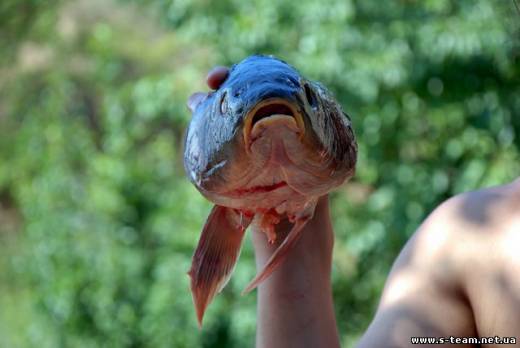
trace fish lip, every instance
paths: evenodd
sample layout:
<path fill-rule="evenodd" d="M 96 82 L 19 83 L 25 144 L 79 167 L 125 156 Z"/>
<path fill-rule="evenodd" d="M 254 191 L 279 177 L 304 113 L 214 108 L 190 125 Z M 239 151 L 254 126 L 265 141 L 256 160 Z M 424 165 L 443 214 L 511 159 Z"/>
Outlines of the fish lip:
<path fill-rule="evenodd" d="M 286 100 L 281 98 L 276 97 L 274 98 L 269 98 L 260 102 L 253 107 L 246 115 L 244 121 L 243 135 L 245 147 L 247 152 L 249 153 L 252 140 L 253 119 L 257 111 L 261 108 L 269 105 L 276 104 L 281 104 L 284 106 L 288 107 L 291 111 L 295 120 L 296 125 L 299 131 L 299 138 L 302 139 L 304 135 L 305 131 L 305 125 L 302 113 L 299 110 L 294 104 Z"/>
<path fill-rule="evenodd" d="M 249 139 L 251 143 L 250 146 L 262 135 L 265 129 L 271 126 L 284 126 L 289 129 L 300 135 L 300 129 L 296 122 L 294 117 L 283 114 L 273 114 L 261 119 L 253 124 L 251 131 L 249 135 Z"/>

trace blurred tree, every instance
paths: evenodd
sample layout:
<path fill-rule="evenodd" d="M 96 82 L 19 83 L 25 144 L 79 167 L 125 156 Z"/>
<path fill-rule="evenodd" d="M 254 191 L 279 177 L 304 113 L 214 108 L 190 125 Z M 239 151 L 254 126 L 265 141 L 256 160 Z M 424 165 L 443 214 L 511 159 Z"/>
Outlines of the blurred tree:
<path fill-rule="evenodd" d="M 238 297 L 239 292 L 254 273 L 251 248 L 247 244 L 229 287 L 209 310 L 203 331 L 197 329 L 185 272 L 209 206 L 183 177 L 181 150 L 183 131 L 189 117 L 184 105 L 188 94 L 203 87 L 203 75 L 214 64 L 231 64 L 253 53 L 274 54 L 289 61 L 309 77 L 330 86 L 353 119 L 360 146 L 359 163 L 355 179 L 333 195 L 333 213 L 336 236 L 333 281 L 339 328 L 345 346 L 351 346 L 369 323 L 391 262 L 414 229 L 435 206 L 451 195 L 470 189 L 504 183 L 520 173 L 520 16 L 511 2 L 501 0 L 349 1 L 277 1 L 167 1 L 163 0 L 39 2 L 6 0 L 0 6 L 0 92 L 0 320 L 0 347 L 140 347 L 252 347 L 255 329 L 255 296 Z M 20 234 L 6 233 L 7 226 L 16 226 Z M 18 223 L 4 224 L 6 212 Z"/>

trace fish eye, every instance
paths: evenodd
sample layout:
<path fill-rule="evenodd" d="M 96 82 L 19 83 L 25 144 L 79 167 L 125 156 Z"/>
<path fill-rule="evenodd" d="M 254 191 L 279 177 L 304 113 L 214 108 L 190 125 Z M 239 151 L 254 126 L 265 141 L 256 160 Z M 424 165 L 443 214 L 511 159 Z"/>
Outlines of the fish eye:
<path fill-rule="evenodd" d="M 308 102 L 312 108 L 316 108 L 317 106 L 317 102 L 315 94 L 307 82 L 306 84 L 305 82 L 304 87 L 306 98 Z"/>
<path fill-rule="evenodd" d="M 228 92 L 224 91 L 221 96 L 220 101 L 220 110 L 221 114 L 226 114 L 227 112 L 227 101 L 226 99 L 227 93 Z"/>

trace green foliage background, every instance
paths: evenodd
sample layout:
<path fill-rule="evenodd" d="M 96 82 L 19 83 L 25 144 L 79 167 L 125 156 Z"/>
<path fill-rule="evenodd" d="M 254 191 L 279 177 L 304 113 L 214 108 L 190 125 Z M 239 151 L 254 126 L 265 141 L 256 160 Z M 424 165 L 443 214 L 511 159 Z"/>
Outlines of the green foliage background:
<path fill-rule="evenodd" d="M 215 64 L 229 65 L 253 53 L 275 54 L 296 66 L 304 74 L 329 86 L 352 117 L 360 147 L 357 177 L 332 195 L 336 240 L 334 258 L 333 286 L 339 327 L 343 345 L 350 348 L 369 323 L 390 265 L 404 243 L 428 213 L 443 200 L 459 192 L 508 182 L 520 174 L 520 16 L 511 0 L 413 0 L 279 1 L 201 0 L 71 1 L 3 0 L 0 4 L 0 270 L 0 347 L 253 347 L 255 328 L 255 294 L 242 297 L 240 291 L 255 273 L 251 247 L 248 241 L 231 283 L 209 309 L 203 331 L 197 329 L 186 273 L 200 230 L 211 207 L 185 179 L 182 167 L 183 132 L 189 117 L 184 101 L 193 90 L 206 90 L 203 82 L 206 71 Z"/>

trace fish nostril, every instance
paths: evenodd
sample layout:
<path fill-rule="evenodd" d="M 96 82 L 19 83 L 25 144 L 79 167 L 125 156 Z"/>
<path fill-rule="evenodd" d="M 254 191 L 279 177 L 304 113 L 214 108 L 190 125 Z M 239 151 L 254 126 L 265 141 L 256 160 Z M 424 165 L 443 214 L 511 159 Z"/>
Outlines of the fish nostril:
<path fill-rule="evenodd" d="M 241 93 L 242 95 L 243 89 L 244 88 L 238 88 L 238 90 L 237 88 L 233 94 L 234 97 L 236 98 L 240 97 Z"/>
<path fill-rule="evenodd" d="M 312 108 L 316 108 L 316 97 L 313 91 L 307 82 L 306 84 L 305 82 L 304 87 L 305 95 L 307 100 L 309 104 Z"/>
<path fill-rule="evenodd" d="M 292 76 L 288 76 L 287 79 L 292 85 L 294 87 L 299 87 L 300 85 L 300 83 L 298 79 Z"/>

